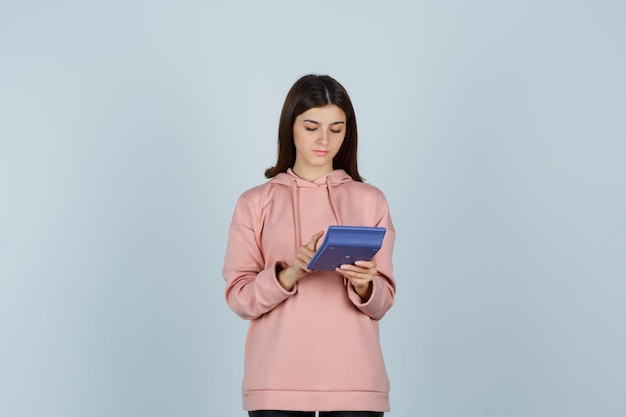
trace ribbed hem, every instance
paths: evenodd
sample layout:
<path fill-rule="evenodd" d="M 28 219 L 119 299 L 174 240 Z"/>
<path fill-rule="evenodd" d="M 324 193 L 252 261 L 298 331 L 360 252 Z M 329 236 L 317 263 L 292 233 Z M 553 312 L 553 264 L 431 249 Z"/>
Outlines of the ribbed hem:
<path fill-rule="evenodd" d="M 281 410 L 304 411 L 363 411 L 386 412 L 390 411 L 389 396 L 384 392 L 362 391 L 287 391 L 265 390 L 256 390 L 243 392 L 243 408 L 248 411 L 259 410 Z"/>

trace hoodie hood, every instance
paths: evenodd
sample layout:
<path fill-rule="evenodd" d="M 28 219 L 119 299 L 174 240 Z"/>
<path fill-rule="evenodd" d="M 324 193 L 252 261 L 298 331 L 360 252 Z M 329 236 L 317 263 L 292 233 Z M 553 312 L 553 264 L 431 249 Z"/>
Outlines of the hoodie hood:
<path fill-rule="evenodd" d="M 332 186 L 351 181 L 353 180 L 343 169 L 337 169 L 316 179 L 313 181 L 309 181 L 301 178 L 296 175 L 290 167 L 287 172 L 278 174 L 270 180 L 270 182 L 287 185 L 294 185 L 294 182 L 299 187 L 311 188 Z"/>
<path fill-rule="evenodd" d="M 287 186 L 291 188 L 293 214 L 295 229 L 296 248 L 300 247 L 303 243 L 301 233 L 301 225 L 299 204 L 299 193 L 300 189 L 326 189 L 331 208 L 337 225 L 343 224 L 338 212 L 337 205 L 333 192 L 334 187 L 347 182 L 353 181 L 351 177 L 342 169 L 334 170 L 312 181 L 305 180 L 297 176 L 290 167 L 286 173 L 280 173 L 271 179 L 270 183 Z"/>

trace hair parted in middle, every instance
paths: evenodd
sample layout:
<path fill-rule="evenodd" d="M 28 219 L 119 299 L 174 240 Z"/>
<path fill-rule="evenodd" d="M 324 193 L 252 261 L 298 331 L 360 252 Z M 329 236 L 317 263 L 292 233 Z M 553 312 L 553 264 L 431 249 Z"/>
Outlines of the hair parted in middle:
<path fill-rule="evenodd" d="M 268 178 L 272 178 L 281 172 L 285 172 L 295 164 L 296 150 L 293 135 L 293 128 L 297 116 L 312 108 L 321 107 L 332 104 L 342 109 L 346 117 L 346 131 L 344 140 L 338 153 L 333 160 L 333 169 L 342 169 L 356 181 L 364 181 L 358 172 L 357 156 L 358 142 L 357 127 L 355 115 L 351 100 L 346 90 L 340 83 L 330 76 L 309 74 L 302 77 L 296 81 L 287 94 L 280 117 L 278 133 L 278 155 L 276 165 L 266 170 L 264 175 Z"/>

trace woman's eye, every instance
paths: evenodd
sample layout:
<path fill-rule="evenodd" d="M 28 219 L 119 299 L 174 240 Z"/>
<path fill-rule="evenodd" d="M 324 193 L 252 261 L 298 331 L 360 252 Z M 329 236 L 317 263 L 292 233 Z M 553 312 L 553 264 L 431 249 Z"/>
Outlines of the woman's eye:
<path fill-rule="evenodd" d="M 306 127 L 304 128 L 308 131 L 314 131 L 317 129 L 315 128 L 310 127 Z"/>
<path fill-rule="evenodd" d="M 331 129 L 331 132 L 336 134 L 341 133 L 341 130 L 335 130 Z"/>

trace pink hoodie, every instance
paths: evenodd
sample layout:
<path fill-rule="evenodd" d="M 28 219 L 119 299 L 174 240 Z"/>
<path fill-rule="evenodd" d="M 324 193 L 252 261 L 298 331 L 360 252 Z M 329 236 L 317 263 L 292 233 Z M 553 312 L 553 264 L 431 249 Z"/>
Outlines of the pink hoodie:
<path fill-rule="evenodd" d="M 223 271 L 226 282 L 226 301 L 233 311 L 250 322 L 245 350 L 244 375 L 242 391 L 244 410 L 268 409 L 310 411 L 389 411 L 389 384 L 379 340 L 379 321 L 393 304 L 395 291 L 392 267 L 392 256 L 395 234 L 386 199 L 381 191 L 373 186 L 352 180 L 343 170 L 336 170 L 312 182 L 301 179 L 290 170 L 242 194 L 237 203 L 231 224 Z M 300 280 L 290 292 L 282 288 L 276 277 L 277 266 L 285 267 L 293 263 L 297 250 L 317 232 L 335 224 L 362 226 L 381 226 L 387 229 L 383 244 L 376 256 L 378 275 L 374 277 L 372 296 L 364 304 L 350 285 L 335 271 L 315 271 Z"/>

